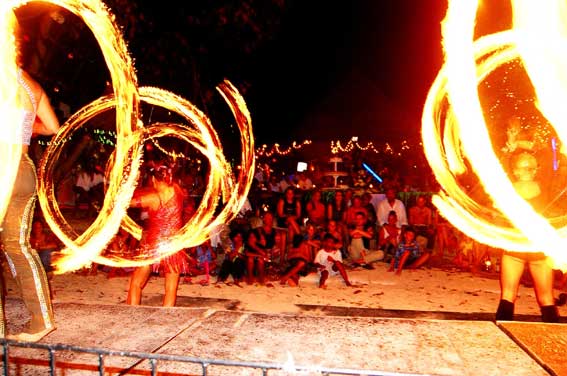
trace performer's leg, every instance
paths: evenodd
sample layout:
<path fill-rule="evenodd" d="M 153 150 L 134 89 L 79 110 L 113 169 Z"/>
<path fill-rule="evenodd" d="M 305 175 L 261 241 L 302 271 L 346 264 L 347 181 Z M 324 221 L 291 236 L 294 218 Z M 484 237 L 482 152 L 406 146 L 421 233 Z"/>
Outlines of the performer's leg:
<path fill-rule="evenodd" d="M 29 157 L 23 155 L 19 169 L 10 203 L 8 207 L 3 225 L 2 237 L 8 262 L 12 273 L 21 291 L 24 302 L 31 315 L 31 320 L 27 332 L 33 334 L 54 329 L 55 327 L 49 288 L 47 277 L 37 252 L 30 247 L 29 240 L 29 235 L 35 204 L 35 169 Z"/>
<path fill-rule="evenodd" d="M 165 275 L 165 291 L 163 303 L 163 307 L 174 307 L 176 302 L 177 293 L 180 276 L 180 274 L 175 272 L 166 272 Z"/>
<path fill-rule="evenodd" d="M 501 262 L 501 273 L 500 277 L 501 293 L 501 299 L 514 303 L 517 297 L 517 295 L 521 277 L 525 266 L 525 261 L 506 253 L 504 253 Z"/>
<path fill-rule="evenodd" d="M 496 314 L 496 320 L 501 321 L 505 320 L 508 321 L 513 320 L 514 308 L 514 304 L 516 299 L 522 273 L 523 273 L 525 262 L 518 258 L 505 253 L 502 255 L 501 266 L 500 284 L 501 288 L 501 299 Z"/>
<path fill-rule="evenodd" d="M 553 294 L 553 270 L 547 263 L 547 258 L 535 261 L 528 262 L 531 275 L 534 282 L 534 289 L 536 294 L 536 298 L 541 310 L 543 322 L 550 322 L 554 323 L 559 322 L 559 316 L 557 308 L 555 305 L 555 300 Z"/>
<path fill-rule="evenodd" d="M 140 305 L 141 301 L 141 294 L 142 290 L 146 283 L 150 275 L 151 270 L 149 265 L 148 265 L 135 268 L 131 275 L 126 303 L 130 305 Z"/>

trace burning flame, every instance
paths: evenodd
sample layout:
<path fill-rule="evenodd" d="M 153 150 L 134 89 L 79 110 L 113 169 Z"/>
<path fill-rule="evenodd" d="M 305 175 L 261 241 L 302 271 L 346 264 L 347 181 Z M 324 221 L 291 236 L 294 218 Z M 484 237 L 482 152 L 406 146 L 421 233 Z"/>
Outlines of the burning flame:
<path fill-rule="evenodd" d="M 3 221 L 8 203 L 10 199 L 14 182 L 16 178 L 17 170 L 20 159 L 22 145 L 12 140 L 21 140 L 21 127 L 16 126 L 21 118 L 21 112 L 24 104 L 19 103 L 16 56 L 14 32 L 16 25 L 16 18 L 9 3 L 2 2 L 0 6 L 0 43 L 4 48 L 0 49 L 0 63 L 3 68 L 3 73 L 0 77 L 0 110 L 3 118 L 0 136 L 0 159 L 2 163 L 0 177 L 0 225 Z"/>
<path fill-rule="evenodd" d="M 74 114 L 63 126 L 46 151 L 39 168 L 38 198 L 47 223 L 66 247 L 62 252 L 63 256 L 55 264 L 57 274 L 78 269 L 93 262 L 114 266 L 134 266 L 150 264 L 181 249 L 198 245 L 208 238 L 212 228 L 221 223 L 229 221 L 237 214 L 245 200 L 253 178 L 254 166 L 254 147 L 250 116 L 243 99 L 235 88 L 226 80 L 218 89 L 232 110 L 241 134 L 242 153 L 240 175 L 235 179 L 229 164 L 224 157 L 220 140 L 208 118 L 189 102 L 167 91 L 155 88 L 138 88 L 133 66 L 120 32 L 103 3 L 98 0 L 53 0 L 49 3 L 63 7 L 80 17 L 92 31 L 100 46 L 111 75 L 114 95 L 97 99 Z M 173 237 L 163 242 L 157 250 L 148 250 L 149 254 L 141 255 L 134 260 L 117 257 L 109 258 L 100 255 L 122 224 L 128 231 L 139 235 L 140 229 L 125 215 L 137 183 L 144 140 L 173 135 L 193 145 L 209 160 L 210 172 L 205 194 L 193 218 Z M 65 219 L 57 204 L 52 177 L 55 162 L 61 153 L 62 141 L 88 120 L 110 107 L 116 107 L 117 141 L 112 163 L 108 175 L 108 185 L 103 205 L 98 216 L 85 232 L 78 236 Z M 140 99 L 157 106 L 161 106 L 181 115 L 191 125 L 164 124 L 144 126 L 139 119 L 138 107 Z M 11 187 L 14 181 L 9 179 L 17 170 L 17 165 L 3 164 L 1 187 Z M 13 15 L 13 8 L 26 3 L 26 1 L 3 1 L 0 16 Z M 0 56 L 9 55 L 14 45 L 12 36 L 12 42 L 2 44 Z M 7 96 L 18 86 L 12 82 L 2 86 L 2 94 Z M 0 191 L 1 209 L 5 210 L 9 197 L 9 192 Z M 219 215 L 214 215 L 221 197 L 226 201 Z M 11 27 L 5 26 L 0 30 L 7 35 L 13 35 Z M 12 126 L 18 122 L 6 122 Z"/>
<path fill-rule="evenodd" d="M 553 223 L 565 223 L 564 218 L 546 218 L 517 193 L 493 147 L 479 98 L 478 85 L 497 68 L 514 60 L 521 61 L 534 87 L 537 108 L 552 125 L 562 143 L 567 141 L 567 25 L 567 4 L 562 0 L 533 1 L 529 0 L 512 0 L 513 27 L 508 30 L 474 39 L 476 15 L 479 5 L 478 1 L 462 1 L 450 0 L 442 28 L 445 62 L 430 90 L 425 105 L 422 120 L 422 136 L 426 155 L 438 181 L 444 189 L 432 199 L 441 214 L 464 233 L 483 243 L 512 251 L 531 252 L 543 252 L 550 257 L 556 269 L 567 270 L 567 227 L 554 228 Z M 478 203 L 458 182 L 458 178 L 469 169 L 477 176 L 492 205 Z"/>

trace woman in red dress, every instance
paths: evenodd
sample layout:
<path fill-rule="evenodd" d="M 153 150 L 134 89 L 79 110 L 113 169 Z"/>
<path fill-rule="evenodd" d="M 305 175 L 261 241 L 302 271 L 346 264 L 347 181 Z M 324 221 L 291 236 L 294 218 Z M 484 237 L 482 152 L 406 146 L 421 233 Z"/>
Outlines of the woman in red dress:
<path fill-rule="evenodd" d="M 135 194 L 131 206 L 146 208 L 149 214 L 140 243 L 141 249 L 147 253 L 155 252 L 158 248 L 161 241 L 167 239 L 178 231 L 183 225 L 183 204 L 184 194 L 181 188 L 172 181 L 172 173 L 170 167 L 163 165 L 159 165 L 151 169 L 153 189 Z M 163 303 L 164 307 L 175 307 L 178 286 L 181 272 L 187 269 L 187 257 L 184 251 L 180 250 L 179 252 L 161 259 L 159 263 L 137 267 L 132 274 L 127 299 L 127 304 L 134 305 L 139 305 L 141 301 L 141 292 L 149 277 L 151 272 L 163 272 L 165 276 L 165 291 Z"/>

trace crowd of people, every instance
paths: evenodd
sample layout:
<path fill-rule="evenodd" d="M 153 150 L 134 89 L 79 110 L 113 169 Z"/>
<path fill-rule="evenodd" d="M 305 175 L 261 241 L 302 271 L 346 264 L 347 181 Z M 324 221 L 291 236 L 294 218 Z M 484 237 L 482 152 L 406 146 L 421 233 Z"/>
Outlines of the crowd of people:
<path fill-rule="evenodd" d="M 347 189 L 320 190 L 316 188 L 302 189 L 299 180 L 308 178 L 304 172 L 288 180 L 293 182 L 280 192 L 273 190 L 267 195 L 260 191 L 251 191 L 245 205 L 235 220 L 219 227 L 206 243 L 184 250 L 175 256 L 174 263 L 170 257 L 153 267 L 133 270 L 128 303 L 139 304 L 141 297 L 141 288 L 152 273 L 167 276 L 174 269 L 175 278 L 166 278 L 166 291 L 170 291 L 164 304 L 174 305 L 176 287 L 180 281 L 192 282 L 200 275 L 199 283 L 208 284 L 216 277 L 215 282 L 271 284 L 275 281 L 294 286 L 308 273 L 321 273 L 321 287 L 326 286 L 323 276 L 325 270 L 331 275 L 339 273 L 349 285 L 347 270 L 355 268 L 373 269 L 376 262 L 390 263 L 390 269 L 399 275 L 403 269 L 421 267 L 433 256 L 441 258 L 444 252 L 452 252 L 459 266 L 465 265 L 464 257 L 458 250 L 459 245 L 455 238 L 456 231 L 443 221 L 439 221 L 428 201 L 430 196 L 426 193 L 415 196 L 408 211 L 394 187 L 387 188 L 383 194 Z M 145 167 L 140 186 L 132 201 L 133 214 L 144 227 L 146 235 L 138 242 L 122 229 L 105 251 L 129 255 L 150 248 L 170 231 L 175 231 L 191 218 L 198 204 L 198 198 L 195 177 L 188 182 L 172 163 L 152 162 Z M 49 256 L 57 247 L 36 247 L 48 271 L 51 267 Z M 83 208 L 77 207 L 76 216 L 92 215 L 93 204 L 89 202 Z M 109 276 L 122 275 L 124 271 L 100 266 L 109 272 Z M 85 179 L 86 171 L 78 175 L 82 180 L 94 182 L 95 178 Z M 94 200 L 94 196 L 87 196 L 88 190 L 83 189 L 80 193 Z M 176 204 L 171 204 L 174 195 L 162 193 L 175 192 Z M 466 257 L 478 259 L 471 250 Z M 97 265 L 85 272 L 97 272 Z M 36 222 L 39 227 L 42 220 L 38 218 Z M 32 232 L 32 243 L 36 235 Z M 325 254 L 327 258 L 323 260 L 321 254 Z"/>

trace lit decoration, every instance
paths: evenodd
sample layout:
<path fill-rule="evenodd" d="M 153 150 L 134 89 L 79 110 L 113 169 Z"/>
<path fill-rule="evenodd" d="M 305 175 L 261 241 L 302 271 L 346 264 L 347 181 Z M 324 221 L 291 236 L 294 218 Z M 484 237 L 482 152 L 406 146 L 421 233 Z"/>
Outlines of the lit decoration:
<path fill-rule="evenodd" d="M 89 104 L 69 118 L 48 148 L 39 167 L 38 196 L 46 221 L 52 230 L 66 247 L 55 264 L 56 272 L 61 273 L 78 269 L 93 262 L 114 266 L 134 266 L 150 264 L 181 249 L 202 243 L 209 235 L 212 227 L 232 219 L 243 205 L 252 181 L 254 168 L 253 139 L 250 116 L 242 98 L 232 85 L 226 81 L 218 89 L 232 110 L 241 133 L 242 153 L 239 178 L 234 178 L 229 165 L 224 158 L 220 142 L 208 118 L 186 100 L 164 90 L 153 88 L 137 88 L 137 81 L 132 64 L 119 30 L 105 6 L 99 0 L 55 0 L 49 2 L 67 9 L 83 19 L 99 43 L 111 76 L 114 95 L 100 98 Z M 155 139 L 173 134 L 191 144 L 209 160 L 211 171 L 203 199 L 193 218 L 173 237 L 165 241 L 150 255 L 139 255 L 136 259 L 106 258 L 101 255 L 105 246 L 117 232 L 123 221 L 128 230 L 135 232 L 135 223 L 127 227 L 128 220 L 126 212 L 136 186 L 144 142 L 148 139 Z M 116 146 L 113 157 L 113 162 L 108 171 L 108 185 L 103 205 L 97 217 L 84 233 L 76 234 L 63 217 L 57 205 L 52 178 L 54 165 L 61 152 L 61 147 L 77 128 L 99 113 L 111 107 L 116 109 Z M 143 126 L 139 120 L 138 111 L 140 98 L 148 103 L 166 108 L 183 116 L 191 126 L 168 124 Z M 13 13 L 12 9 L 28 1 L 4 1 L 2 15 Z M 224 206 L 219 214 L 214 216 L 221 196 L 224 200 Z M 14 47 L 13 43 L 3 45 L 2 54 Z M 2 89 L 3 96 L 18 85 Z M 10 27 L 2 27 L 2 32 L 11 33 Z"/>
<path fill-rule="evenodd" d="M 561 145 L 567 138 L 567 24 L 567 8 L 563 0 L 530 1 L 512 0 L 514 25 L 512 29 L 484 36 L 473 42 L 478 1 L 449 1 L 447 14 L 443 24 L 443 42 L 445 53 L 445 63 L 428 94 L 422 118 L 422 136 L 426 156 L 443 190 L 433 197 L 433 202 L 444 216 L 464 233 L 483 243 L 512 251 L 531 252 L 543 252 L 549 256 L 557 269 L 567 270 L 567 220 L 564 209 L 558 203 L 563 199 L 565 174 L 553 173 L 551 166 L 551 138 L 555 136 Z M 508 91 L 495 102 L 488 94 L 501 86 Z M 524 181 L 519 177 L 526 172 L 539 177 L 544 184 L 539 185 L 535 179 Z M 510 118 L 506 122 L 497 118 L 495 108 L 501 113 L 508 109 Z M 544 119 L 539 124 L 525 125 L 534 115 Z M 526 92 L 536 100 L 514 100 L 514 95 L 527 96 Z M 533 199 L 546 198 L 541 206 L 536 206 Z M 509 108 L 503 108 L 501 101 L 510 101 Z M 523 190 L 525 186 L 537 187 L 537 194 L 535 189 Z M 565 155 L 559 155 L 560 162 L 565 163 Z M 519 154 L 518 163 L 512 162 Z M 526 82 L 534 86 L 526 88 Z"/>
<path fill-rule="evenodd" d="M 300 149 L 307 145 L 309 145 L 313 142 L 310 140 L 305 140 L 299 144 L 295 141 L 288 147 L 282 149 L 280 145 L 276 143 L 270 148 L 265 144 L 261 147 L 256 150 L 256 156 L 259 157 L 265 156 L 266 157 L 270 157 L 274 155 L 278 155 L 283 156 L 290 154 L 292 151 Z"/>
<path fill-rule="evenodd" d="M 368 142 L 365 147 L 358 143 L 358 137 L 352 137 L 344 147 L 339 140 L 335 141 L 331 141 L 331 154 L 337 154 L 340 152 L 344 152 L 348 153 L 356 148 L 363 151 L 371 151 L 375 153 L 379 153 L 372 142 Z"/>

